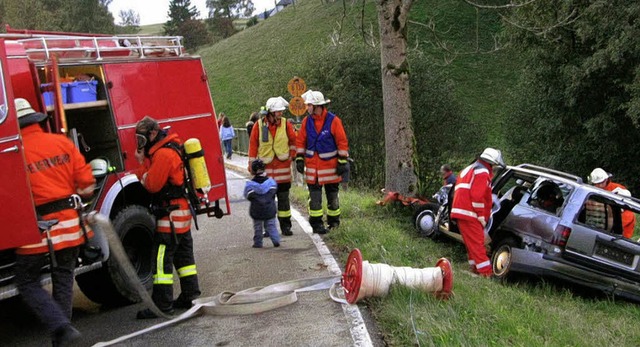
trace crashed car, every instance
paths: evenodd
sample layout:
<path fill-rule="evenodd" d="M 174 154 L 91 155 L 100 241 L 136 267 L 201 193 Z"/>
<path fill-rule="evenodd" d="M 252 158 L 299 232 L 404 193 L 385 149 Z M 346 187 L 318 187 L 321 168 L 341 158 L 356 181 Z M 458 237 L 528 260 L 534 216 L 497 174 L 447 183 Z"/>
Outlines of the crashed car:
<path fill-rule="evenodd" d="M 502 279 L 515 272 L 557 278 L 602 291 L 606 293 L 633 300 L 640 301 L 640 244 L 621 235 L 623 231 L 621 214 L 625 209 L 640 214 L 640 200 L 615 194 L 584 183 L 581 178 L 570 174 L 528 164 L 524 164 L 514 167 L 508 167 L 496 174 L 492 184 L 495 205 L 491 223 L 487 230 L 487 242 L 490 246 L 493 271 L 496 277 Z M 416 226 L 423 235 L 434 237 L 447 236 L 462 241 L 458 231 L 449 229 L 448 218 L 436 215 L 443 210 L 448 214 L 448 207 L 435 209 L 425 209 L 416 215 Z M 432 225 L 432 230 L 420 230 Z"/>

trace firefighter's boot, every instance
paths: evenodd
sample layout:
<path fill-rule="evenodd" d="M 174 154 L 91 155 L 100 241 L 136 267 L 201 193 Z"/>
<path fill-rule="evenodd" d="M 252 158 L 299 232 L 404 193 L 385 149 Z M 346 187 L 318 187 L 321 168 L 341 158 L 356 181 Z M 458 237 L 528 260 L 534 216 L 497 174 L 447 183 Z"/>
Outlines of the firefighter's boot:
<path fill-rule="evenodd" d="M 329 216 L 327 217 L 328 229 L 331 230 L 338 228 L 340 225 L 340 217 L 339 215 L 337 216 Z"/>
<path fill-rule="evenodd" d="M 309 222 L 313 230 L 313 233 L 321 234 L 325 234 L 329 232 L 329 230 L 325 228 L 324 223 L 322 219 L 322 217 L 309 217 Z"/>
<path fill-rule="evenodd" d="M 280 217 L 278 218 L 282 235 L 289 236 L 293 235 L 292 231 L 291 230 L 292 226 L 291 219 L 290 217 L 286 217 L 284 218 Z"/>
<path fill-rule="evenodd" d="M 201 295 L 201 291 L 199 289 L 198 279 L 197 275 L 193 275 L 180 278 L 181 293 L 178 297 L 173 303 L 173 308 L 190 308 L 192 305 L 192 301 L 196 299 Z"/>

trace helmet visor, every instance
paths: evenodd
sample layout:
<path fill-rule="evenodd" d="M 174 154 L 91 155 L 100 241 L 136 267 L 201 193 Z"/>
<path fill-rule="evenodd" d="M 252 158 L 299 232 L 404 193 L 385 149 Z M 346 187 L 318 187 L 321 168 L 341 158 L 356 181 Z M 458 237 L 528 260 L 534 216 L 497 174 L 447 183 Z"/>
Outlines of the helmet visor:
<path fill-rule="evenodd" d="M 146 146 L 147 142 L 148 141 L 146 136 L 142 135 L 143 134 L 136 133 L 137 147 L 138 150 L 142 149 Z"/>

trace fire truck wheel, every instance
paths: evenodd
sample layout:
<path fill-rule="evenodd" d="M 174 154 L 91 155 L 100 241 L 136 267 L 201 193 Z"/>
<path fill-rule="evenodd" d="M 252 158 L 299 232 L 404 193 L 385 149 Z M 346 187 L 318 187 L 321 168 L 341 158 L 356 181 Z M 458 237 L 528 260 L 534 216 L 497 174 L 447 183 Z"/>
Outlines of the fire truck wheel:
<path fill-rule="evenodd" d="M 113 220 L 113 226 L 121 241 L 126 253 L 144 286 L 150 290 L 152 286 L 153 264 L 153 238 L 155 231 L 155 220 L 146 208 L 136 205 L 132 205 L 120 211 Z M 130 279 L 123 273 L 115 262 L 113 257 L 106 261 L 101 269 L 83 274 L 76 277 L 79 286 L 83 293 L 92 301 L 109 306 L 120 306 L 140 301 L 139 295 L 134 291 L 129 283 Z"/>

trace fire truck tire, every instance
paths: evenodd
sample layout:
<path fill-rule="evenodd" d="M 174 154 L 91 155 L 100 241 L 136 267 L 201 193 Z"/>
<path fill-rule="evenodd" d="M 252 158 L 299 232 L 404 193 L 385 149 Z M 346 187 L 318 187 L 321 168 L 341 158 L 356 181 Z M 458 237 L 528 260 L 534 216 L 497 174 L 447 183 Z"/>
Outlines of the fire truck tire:
<path fill-rule="evenodd" d="M 146 208 L 136 205 L 131 205 L 120 211 L 113 220 L 113 226 L 121 241 L 125 251 L 142 283 L 149 291 L 152 287 L 153 261 L 153 239 L 155 231 L 155 220 Z M 92 301 L 109 306 L 121 306 L 140 301 L 140 297 L 135 290 L 129 283 L 129 279 L 115 262 L 114 257 L 110 257 L 103 265 L 101 269 L 83 274 L 76 277 L 78 285 L 84 294 Z"/>

